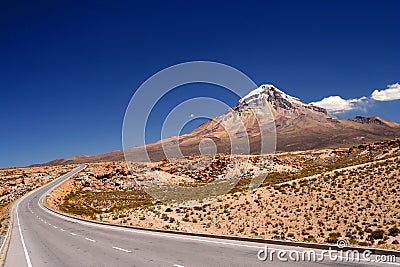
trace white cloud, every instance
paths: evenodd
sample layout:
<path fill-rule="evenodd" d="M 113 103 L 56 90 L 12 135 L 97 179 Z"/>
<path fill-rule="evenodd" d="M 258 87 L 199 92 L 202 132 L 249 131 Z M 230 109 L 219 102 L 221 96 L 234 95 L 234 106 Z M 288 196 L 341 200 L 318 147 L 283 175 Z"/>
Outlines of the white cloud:
<path fill-rule="evenodd" d="M 361 110 L 367 113 L 367 108 L 373 105 L 373 101 L 387 101 L 400 100 L 400 83 L 396 83 L 394 84 L 388 85 L 387 89 L 373 91 L 370 97 L 364 97 L 353 99 L 344 99 L 339 96 L 331 96 L 323 98 L 322 100 L 310 103 L 312 105 L 324 108 L 331 114 L 338 114 L 350 111 Z"/>
<path fill-rule="evenodd" d="M 324 108 L 330 113 L 335 114 L 342 113 L 347 111 L 356 110 L 363 110 L 365 109 L 367 104 L 368 104 L 368 100 L 365 96 L 358 99 L 347 99 L 349 100 L 344 99 L 339 96 L 330 96 L 318 101 L 310 103 L 312 105 Z"/>
<path fill-rule="evenodd" d="M 380 90 L 376 90 L 371 94 L 371 98 L 374 100 L 379 101 L 385 101 L 400 100 L 400 85 L 399 83 L 395 83 L 395 84 L 390 85 L 389 84 L 387 89 Z"/>

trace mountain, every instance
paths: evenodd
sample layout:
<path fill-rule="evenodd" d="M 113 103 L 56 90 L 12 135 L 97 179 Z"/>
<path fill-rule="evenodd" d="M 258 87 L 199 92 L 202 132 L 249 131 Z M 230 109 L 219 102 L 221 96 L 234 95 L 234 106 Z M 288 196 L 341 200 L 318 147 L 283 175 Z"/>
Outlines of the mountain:
<path fill-rule="evenodd" d="M 244 121 L 246 128 L 250 130 L 257 128 L 254 119 L 250 116 L 246 119 L 243 115 L 249 107 L 262 107 L 269 105 L 273 114 L 275 121 L 277 137 L 277 151 L 289 151 L 328 147 L 349 145 L 372 141 L 377 141 L 394 138 L 400 136 L 400 123 L 393 122 L 375 117 L 371 117 L 383 123 L 360 123 L 358 119 L 350 120 L 345 120 L 335 116 L 329 115 L 325 109 L 312 105 L 303 103 L 299 98 L 288 95 L 274 86 L 266 84 L 259 87 L 241 99 L 236 107 L 224 114 L 223 117 L 236 116 L 240 116 Z M 191 139 L 200 135 L 205 137 L 209 136 L 218 135 L 218 131 L 210 131 L 216 127 L 215 119 L 210 121 L 189 134 Z M 255 135 L 250 138 L 251 144 L 257 144 L 259 136 Z M 255 151 L 260 148 L 255 147 Z M 186 141 L 189 137 L 185 137 Z"/>
<path fill-rule="evenodd" d="M 348 120 L 363 124 L 370 124 L 386 126 L 391 127 L 398 127 L 398 123 L 375 116 L 363 117 L 365 116 L 357 116 L 354 118 Z"/>
<path fill-rule="evenodd" d="M 300 99 L 287 94 L 270 84 L 264 84 L 243 97 L 234 108 L 227 110 L 223 115 L 208 120 L 190 133 L 178 137 L 174 137 L 141 147 L 132 148 L 128 152 L 135 161 L 141 161 L 146 159 L 146 150 L 152 160 L 159 160 L 167 157 L 175 157 L 181 155 L 177 148 L 177 143 L 183 155 L 200 154 L 199 143 L 202 151 L 212 150 L 214 147 L 219 152 L 229 152 L 232 148 L 241 147 L 248 139 L 251 153 L 256 153 L 260 151 L 261 143 L 261 134 L 259 124 L 270 125 L 274 121 L 276 128 L 276 151 L 291 151 L 344 146 L 359 144 L 365 142 L 380 141 L 400 137 L 400 123 L 394 122 L 377 117 L 364 117 L 360 116 L 347 120 L 328 114 L 324 108 L 304 103 Z M 48 163 L 53 164 L 80 162 L 114 160 L 120 160 L 124 159 L 122 151 L 116 151 L 95 156 L 78 156 L 74 158 L 58 160 Z M 273 151 L 272 143 L 270 147 L 262 151 Z M 265 110 L 270 110 L 273 116 L 268 116 Z M 269 134 L 273 133 L 274 129 L 265 129 Z M 234 137 L 232 143 L 229 134 Z M 238 149 L 236 153 L 243 153 Z"/>
<path fill-rule="evenodd" d="M 121 150 L 117 150 L 110 152 L 93 156 L 85 155 L 77 155 L 73 157 L 69 158 L 56 159 L 45 164 L 48 165 L 58 165 L 65 164 L 80 163 L 91 162 L 112 161 L 119 161 L 124 159 L 123 151 Z M 36 166 L 40 164 L 34 164 L 36 165 L 32 165 L 32 166 Z"/>

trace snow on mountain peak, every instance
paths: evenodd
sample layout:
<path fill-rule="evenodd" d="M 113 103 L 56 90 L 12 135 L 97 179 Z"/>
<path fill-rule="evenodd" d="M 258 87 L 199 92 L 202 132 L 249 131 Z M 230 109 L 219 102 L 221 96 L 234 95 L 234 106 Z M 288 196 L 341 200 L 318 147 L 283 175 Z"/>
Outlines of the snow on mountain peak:
<path fill-rule="evenodd" d="M 240 100 L 239 103 L 243 103 L 244 102 L 249 103 L 255 100 L 258 100 L 264 97 L 264 95 L 269 96 L 275 97 L 275 96 L 274 92 L 278 92 L 279 96 L 291 103 L 293 103 L 301 105 L 306 105 L 299 99 L 295 97 L 289 95 L 285 93 L 271 84 L 264 84 L 249 93 Z"/>

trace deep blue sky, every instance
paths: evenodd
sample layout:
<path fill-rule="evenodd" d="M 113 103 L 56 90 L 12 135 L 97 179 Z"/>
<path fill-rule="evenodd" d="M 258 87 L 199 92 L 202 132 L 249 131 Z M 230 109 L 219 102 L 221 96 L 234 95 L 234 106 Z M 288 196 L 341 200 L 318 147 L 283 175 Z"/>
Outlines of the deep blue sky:
<path fill-rule="evenodd" d="M 178 63 L 194 60 L 208 60 L 221 62 L 242 70 L 257 83 L 272 83 L 288 93 L 299 97 L 306 102 L 317 101 L 331 95 L 339 95 L 345 99 L 367 96 L 375 89 L 385 89 L 388 84 L 400 82 L 399 19 L 400 1 L 318 1 L 235 2 L 231 1 L 67 1 L 1 1 L 0 6 L 0 141 L 0 167 L 26 165 L 79 154 L 96 154 L 121 148 L 121 128 L 125 109 L 136 88 L 144 81 L 159 70 Z M 397 100 L 384 105 L 379 103 L 375 105 L 377 114 L 400 122 Z"/>

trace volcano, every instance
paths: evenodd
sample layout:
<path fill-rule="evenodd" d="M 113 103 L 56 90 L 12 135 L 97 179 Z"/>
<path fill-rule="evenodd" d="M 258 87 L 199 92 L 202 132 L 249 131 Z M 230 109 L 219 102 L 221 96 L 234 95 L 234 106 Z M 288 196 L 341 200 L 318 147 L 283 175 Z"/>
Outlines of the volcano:
<path fill-rule="evenodd" d="M 347 120 L 328 114 L 327 109 L 305 103 L 298 98 L 287 94 L 273 85 L 265 84 L 250 92 L 239 101 L 236 106 L 226 111 L 223 115 L 208 120 L 190 133 L 177 137 L 168 138 L 155 143 L 146 145 L 145 149 L 152 160 L 160 160 L 165 158 L 200 154 L 201 150 L 210 152 L 213 148 L 219 153 L 230 152 L 233 145 L 240 145 L 242 141 L 249 144 L 248 153 L 256 154 L 262 151 L 272 151 L 282 152 L 348 146 L 367 142 L 380 141 L 400 137 L 400 123 L 391 121 L 374 116 L 370 117 L 358 116 L 352 119 Z M 63 164 L 67 163 L 124 160 L 123 151 L 112 151 L 114 152 L 93 156 L 84 156 L 52 161 L 48 164 Z M 267 150 L 262 150 L 262 135 L 260 131 L 266 125 L 275 125 L 274 129 L 267 129 L 269 135 L 276 134 L 276 143 L 267 144 Z M 143 161 L 147 158 L 143 153 L 145 147 L 137 147 L 128 150 L 134 157 L 135 161 Z M 232 134 L 234 138 L 238 143 L 232 144 Z M 243 127 L 237 127 L 240 123 Z M 179 151 L 176 150 L 179 144 Z"/>

